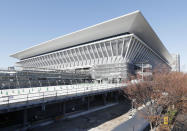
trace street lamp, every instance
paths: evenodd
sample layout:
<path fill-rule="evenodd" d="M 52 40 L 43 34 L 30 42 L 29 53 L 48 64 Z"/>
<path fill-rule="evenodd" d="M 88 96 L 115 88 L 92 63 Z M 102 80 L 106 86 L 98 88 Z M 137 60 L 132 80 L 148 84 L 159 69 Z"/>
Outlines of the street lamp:
<path fill-rule="evenodd" d="M 144 72 L 144 67 L 143 67 L 145 63 L 148 63 L 149 61 L 150 60 L 145 60 L 147 61 L 144 61 L 136 63 L 137 64 L 141 64 L 142 66 L 141 65 L 142 76 L 142 80 L 145 80 L 143 79 L 144 75 L 143 70 Z"/>

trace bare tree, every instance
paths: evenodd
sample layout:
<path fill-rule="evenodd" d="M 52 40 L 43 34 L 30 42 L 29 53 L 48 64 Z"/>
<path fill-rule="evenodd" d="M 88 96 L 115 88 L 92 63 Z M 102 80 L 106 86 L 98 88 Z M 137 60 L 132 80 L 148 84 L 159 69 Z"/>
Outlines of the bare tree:
<path fill-rule="evenodd" d="M 158 121 L 160 117 L 160 112 L 159 108 L 153 101 L 153 99 L 157 99 L 157 97 L 159 97 L 155 91 L 152 87 L 152 83 L 150 82 L 144 82 L 146 81 L 138 83 L 131 84 L 126 88 L 124 90 L 125 93 L 129 99 L 134 100 L 135 100 L 134 102 L 135 108 L 136 108 L 143 105 L 147 105 L 146 108 L 145 108 L 140 111 L 140 115 L 145 118 L 145 119 L 149 121 L 151 129 L 152 129 L 153 125 L 153 123 L 159 123 Z"/>
<path fill-rule="evenodd" d="M 160 73 L 154 76 L 153 80 L 155 84 L 154 83 L 154 88 L 158 90 L 158 92 L 162 93 L 163 96 L 158 100 L 161 102 L 158 102 L 162 105 L 163 109 L 163 115 L 168 115 L 170 120 L 169 119 L 170 128 L 176 123 L 177 119 L 176 119 L 178 115 L 187 113 L 187 106 L 186 102 L 187 98 L 187 74 L 182 73 L 178 72 L 172 72 L 168 73 Z"/>
<path fill-rule="evenodd" d="M 161 127 L 163 119 L 163 116 L 167 115 L 168 117 L 169 115 L 169 121 L 170 127 L 169 125 L 170 129 L 174 123 L 175 125 L 176 119 L 178 114 L 185 113 L 186 113 L 187 109 L 187 102 L 186 104 L 187 96 L 187 74 L 182 73 L 178 72 L 159 71 L 155 72 L 154 72 L 152 77 L 152 81 L 145 81 L 134 84 L 130 84 L 124 91 L 128 98 L 132 100 L 132 99 L 136 99 L 135 103 L 137 107 L 141 105 L 147 105 L 144 110 L 141 110 L 141 113 L 144 118 L 149 121 L 151 129 L 152 129 L 153 124 L 155 126 L 159 126 Z"/>

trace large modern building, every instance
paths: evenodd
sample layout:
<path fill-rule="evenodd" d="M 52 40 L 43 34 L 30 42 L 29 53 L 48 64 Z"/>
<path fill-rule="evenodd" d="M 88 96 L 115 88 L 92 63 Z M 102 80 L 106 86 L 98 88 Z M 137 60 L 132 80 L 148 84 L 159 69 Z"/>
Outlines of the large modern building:
<path fill-rule="evenodd" d="M 129 14 L 125 15 L 100 23 L 72 33 L 47 41 L 35 46 L 16 53 L 10 56 L 20 60 L 15 64 L 24 68 L 29 67 L 42 68 L 64 70 L 87 71 L 91 74 L 94 79 L 108 79 L 112 80 L 118 78 L 127 78 L 128 74 L 133 74 L 138 67 L 137 65 L 142 63 L 151 65 L 153 69 L 163 65 L 170 69 L 171 68 L 170 64 L 172 60 L 172 57 L 168 51 L 154 31 L 144 17 L 140 11 L 136 11 Z"/>
<path fill-rule="evenodd" d="M 172 54 L 173 60 L 171 63 L 172 71 L 180 72 L 180 55 L 178 54 Z"/>

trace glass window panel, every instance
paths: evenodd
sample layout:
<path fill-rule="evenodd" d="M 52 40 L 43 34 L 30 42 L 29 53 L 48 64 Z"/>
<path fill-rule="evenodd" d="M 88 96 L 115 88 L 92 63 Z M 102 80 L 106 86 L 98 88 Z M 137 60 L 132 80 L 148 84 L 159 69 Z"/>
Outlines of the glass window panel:
<path fill-rule="evenodd" d="M 111 41 L 111 43 L 113 54 L 115 57 L 117 55 L 116 42 L 116 40 L 112 40 L 114 41 Z"/>
<path fill-rule="evenodd" d="M 61 62 L 59 63 L 63 63 L 62 56 L 61 58 L 60 52 L 56 53 L 58 54 L 58 60 Z"/>
<path fill-rule="evenodd" d="M 119 39 L 118 42 L 117 46 L 118 44 L 117 48 L 118 46 L 117 50 L 118 48 L 118 55 L 122 55 L 121 54 L 123 43 L 123 39 Z"/>
<path fill-rule="evenodd" d="M 54 65 L 57 64 L 56 59 L 55 53 L 53 53 L 52 56 L 52 60 Z"/>
<path fill-rule="evenodd" d="M 60 59 L 62 63 L 66 63 L 66 59 L 65 61 L 64 56 L 62 52 L 60 52 L 61 59 Z"/>
<path fill-rule="evenodd" d="M 73 62 L 74 61 L 71 54 L 70 50 L 67 50 L 67 55 L 69 59 L 70 57 L 71 62 Z"/>
<path fill-rule="evenodd" d="M 91 45 L 94 53 L 95 57 L 98 58 L 98 55 L 96 50 L 95 45 Z"/>
<path fill-rule="evenodd" d="M 75 49 L 78 59 L 81 60 L 82 60 L 81 55 L 80 57 L 80 53 L 78 49 L 78 48 Z"/>
<path fill-rule="evenodd" d="M 77 60 L 78 62 L 78 59 L 76 55 L 76 53 L 74 49 L 70 50 L 72 51 L 72 54 L 76 62 Z"/>
<path fill-rule="evenodd" d="M 88 50 L 92 58 L 93 59 L 94 59 L 94 55 L 91 48 L 91 45 L 86 46 L 88 47 Z"/>
<path fill-rule="evenodd" d="M 86 58 L 84 54 L 83 49 L 82 47 L 79 47 L 80 52 L 82 57 L 83 57 L 83 60 L 86 60 Z"/>
<path fill-rule="evenodd" d="M 100 44 L 99 42 L 97 45 L 96 43 L 96 47 L 99 54 L 99 57 L 102 57 L 103 56 L 101 50 L 99 43 Z"/>
<path fill-rule="evenodd" d="M 64 56 L 67 61 L 68 64 L 70 61 L 68 57 L 66 52 L 64 50 L 63 54 L 64 52 Z"/>
<path fill-rule="evenodd" d="M 106 44 L 105 42 L 106 46 L 109 56 L 111 57 L 112 55 L 110 44 L 110 42 L 106 42 Z"/>
<path fill-rule="evenodd" d="M 129 37 L 125 38 L 124 37 L 124 41 L 123 54 L 122 52 L 123 55 L 122 56 L 124 57 L 126 53 L 130 39 Z"/>
<path fill-rule="evenodd" d="M 102 53 L 103 51 L 104 57 L 107 57 L 107 52 L 106 52 L 104 43 L 101 43 Z"/>
<path fill-rule="evenodd" d="M 89 53 L 85 45 L 83 48 L 87 58 L 90 59 Z"/>

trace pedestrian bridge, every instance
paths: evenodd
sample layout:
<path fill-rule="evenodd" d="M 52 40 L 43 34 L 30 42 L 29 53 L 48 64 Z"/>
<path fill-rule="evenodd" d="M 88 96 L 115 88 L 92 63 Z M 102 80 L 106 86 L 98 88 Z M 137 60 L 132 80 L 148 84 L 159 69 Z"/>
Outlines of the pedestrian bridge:
<path fill-rule="evenodd" d="M 26 104 L 43 103 L 54 100 L 62 99 L 72 97 L 80 96 L 97 93 L 101 93 L 102 92 L 116 90 L 126 86 L 128 84 L 124 83 L 105 83 L 99 84 L 93 83 L 87 84 L 89 83 L 85 84 L 67 85 L 50 86 L 44 87 L 22 88 L 16 89 L 11 89 L 1 90 L 0 93 L 0 109 L 6 107 L 10 108 L 9 107 L 21 104 L 24 105 Z"/>

